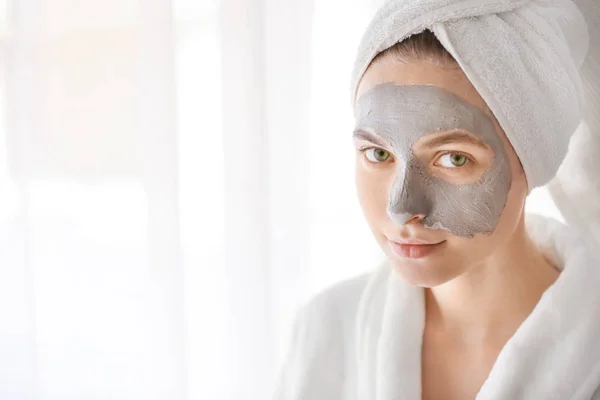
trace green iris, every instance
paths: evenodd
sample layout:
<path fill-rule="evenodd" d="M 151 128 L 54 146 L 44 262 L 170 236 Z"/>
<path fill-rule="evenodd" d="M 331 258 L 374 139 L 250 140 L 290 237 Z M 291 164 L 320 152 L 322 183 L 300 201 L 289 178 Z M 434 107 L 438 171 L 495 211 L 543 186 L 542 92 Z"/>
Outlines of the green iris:
<path fill-rule="evenodd" d="M 384 162 L 388 160 L 390 156 L 390 153 L 387 151 L 383 149 L 374 149 L 373 151 L 373 155 L 376 161 L 379 162 Z"/>
<path fill-rule="evenodd" d="M 450 160 L 452 164 L 456 167 L 460 167 L 465 165 L 466 164 L 468 160 L 466 156 L 462 155 L 463 154 L 453 153 L 455 154 L 450 154 Z"/>

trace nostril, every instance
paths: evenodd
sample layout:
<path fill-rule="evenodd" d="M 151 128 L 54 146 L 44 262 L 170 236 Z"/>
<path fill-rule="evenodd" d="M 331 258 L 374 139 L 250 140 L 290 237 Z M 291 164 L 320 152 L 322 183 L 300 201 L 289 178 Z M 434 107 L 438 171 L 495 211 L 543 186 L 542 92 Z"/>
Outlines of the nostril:
<path fill-rule="evenodd" d="M 416 223 L 422 221 L 425 217 L 425 215 L 423 214 L 413 214 L 405 223 L 405 224 Z"/>

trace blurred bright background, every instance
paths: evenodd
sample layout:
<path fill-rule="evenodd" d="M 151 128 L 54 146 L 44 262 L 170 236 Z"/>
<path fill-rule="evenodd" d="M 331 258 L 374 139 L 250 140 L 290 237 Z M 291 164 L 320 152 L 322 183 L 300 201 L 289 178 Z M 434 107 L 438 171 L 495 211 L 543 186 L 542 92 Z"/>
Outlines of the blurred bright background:
<path fill-rule="evenodd" d="M 14 400 L 125 399 L 268 400 L 277 367 L 284 351 L 296 307 L 330 284 L 372 269 L 383 259 L 358 209 L 353 183 L 352 117 L 349 102 L 349 77 L 357 42 L 378 0 L 17 0 L 0 2 L 0 379 L 0 399 Z M 546 192 L 538 190 L 529 198 L 528 209 L 561 218 Z"/>

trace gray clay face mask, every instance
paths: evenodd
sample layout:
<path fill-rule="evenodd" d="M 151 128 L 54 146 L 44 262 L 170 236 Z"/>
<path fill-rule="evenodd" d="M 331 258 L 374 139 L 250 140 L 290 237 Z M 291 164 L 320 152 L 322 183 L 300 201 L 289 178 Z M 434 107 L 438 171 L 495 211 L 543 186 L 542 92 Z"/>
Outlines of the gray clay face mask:
<path fill-rule="evenodd" d="M 376 86 L 359 99 L 356 110 L 357 118 L 356 129 L 375 133 L 390 143 L 398 165 L 395 180 L 389 195 L 388 214 L 395 223 L 403 224 L 416 214 L 426 215 L 422 222 L 427 228 L 445 230 L 457 236 L 471 237 L 479 233 L 488 234 L 493 231 L 503 213 L 511 183 L 511 170 L 502 140 L 495 131 L 492 119 L 476 107 L 467 103 L 452 93 L 437 87 L 424 85 L 404 86 L 387 83 Z M 413 143 L 429 134 L 457 129 L 466 130 L 482 140 L 494 153 L 493 163 L 474 184 L 457 185 L 432 175 L 426 166 L 413 153 Z"/>

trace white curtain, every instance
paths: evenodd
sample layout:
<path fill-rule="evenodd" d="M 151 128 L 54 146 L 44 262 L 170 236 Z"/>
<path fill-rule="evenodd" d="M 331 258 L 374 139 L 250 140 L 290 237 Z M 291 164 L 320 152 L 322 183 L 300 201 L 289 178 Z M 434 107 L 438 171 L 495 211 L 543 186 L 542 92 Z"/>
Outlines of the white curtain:
<path fill-rule="evenodd" d="M 268 399 L 279 362 L 285 351 L 289 326 L 296 308 L 313 294 L 335 282 L 371 269 L 382 257 L 363 220 L 353 190 L 352 116 L 348 98 L 348 79 L 357 41 L 378 1 L 272 0 L 17 0 L 0 4 L 0 90 L 0 399 L 125 399 Z M 545 192 L 536 192 L 528 206 L 546 214 L 558 215 Z"/>

